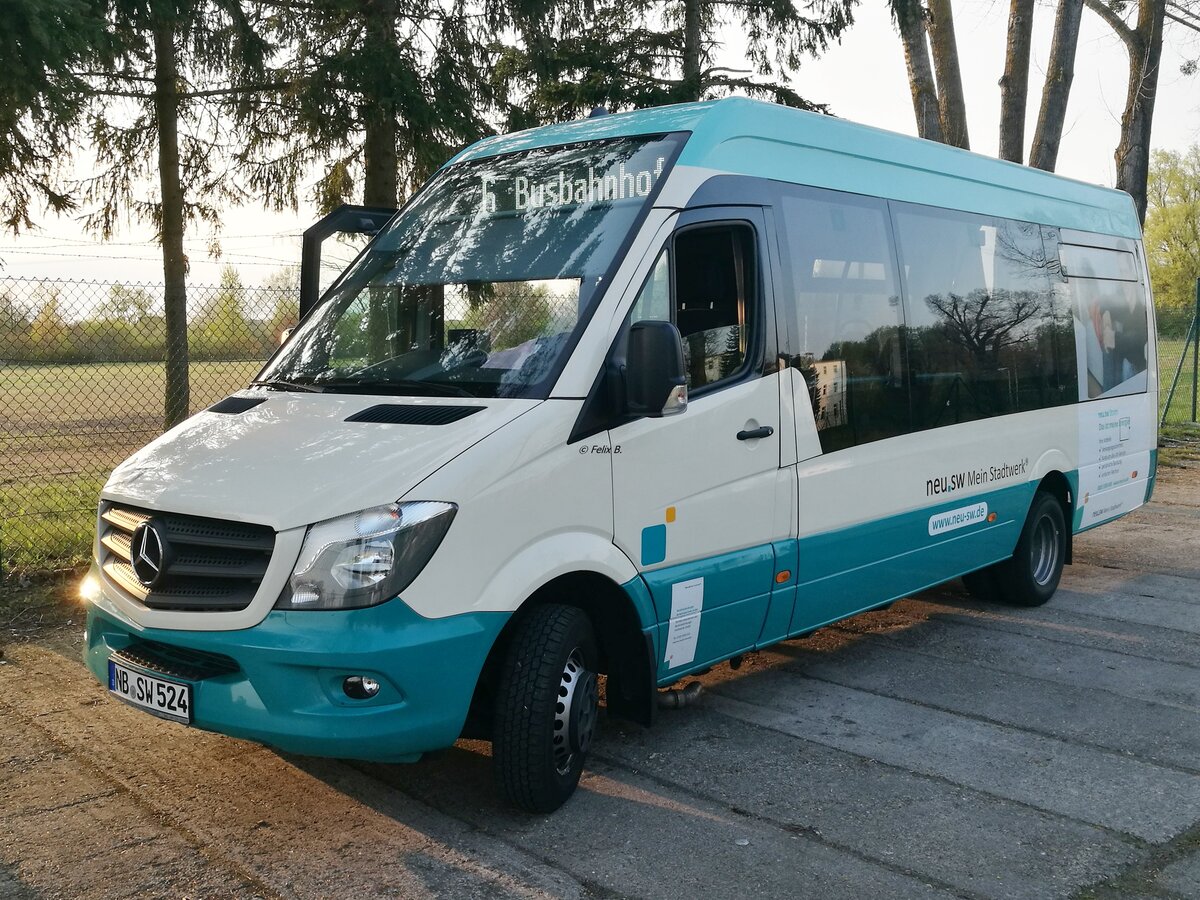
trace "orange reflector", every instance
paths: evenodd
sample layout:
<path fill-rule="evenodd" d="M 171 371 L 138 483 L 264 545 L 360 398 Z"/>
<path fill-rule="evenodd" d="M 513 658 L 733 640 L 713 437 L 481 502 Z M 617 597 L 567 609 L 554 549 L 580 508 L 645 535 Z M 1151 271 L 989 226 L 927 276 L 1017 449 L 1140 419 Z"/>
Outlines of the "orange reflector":
<path fill-rule="evenodd" d="M 1138 471 L 1136 470 L 1135 469 L 1132 473 L 1131 478 L 1136 479 L 1138 475 Z"/>
<path fill-rule="evenodd" d="M 782 584 L 788 581 L 791 576 L 790 570 L 783 570 L 778 572 L 775 578 L 776 582 Z"/>
<path fill-rule="evenodd" d="M 998 515 L 994 512 L 988 514 L 987 521 L 990 523 L 995 521 Z"/>
<path fill-rule="evenodd" d="M 676 508 L 673 506 L 671 506 L 666 509 L 665 515 L 665 519 L 666 523 L 673 523 L 676 518 Z"/>

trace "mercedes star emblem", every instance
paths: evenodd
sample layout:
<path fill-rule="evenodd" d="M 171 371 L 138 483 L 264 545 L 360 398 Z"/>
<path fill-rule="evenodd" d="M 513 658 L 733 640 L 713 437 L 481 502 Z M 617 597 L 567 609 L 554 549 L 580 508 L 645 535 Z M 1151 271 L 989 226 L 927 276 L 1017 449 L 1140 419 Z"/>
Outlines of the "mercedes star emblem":
<path fill-rule="evenodd" d="M 167 545 L 154 520 L 149 520 L 138 525 L 132 534 L 131 543 L 130 563 L 139 582 L 148 589 L 153 588 L 160 580 L 167 566 Z"/>

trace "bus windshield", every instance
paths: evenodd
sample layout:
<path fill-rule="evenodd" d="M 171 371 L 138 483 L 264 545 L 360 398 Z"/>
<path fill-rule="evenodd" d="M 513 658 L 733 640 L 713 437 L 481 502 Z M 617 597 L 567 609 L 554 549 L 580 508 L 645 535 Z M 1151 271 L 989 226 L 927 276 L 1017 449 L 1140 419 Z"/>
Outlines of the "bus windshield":
<path fill-rule="evenodd" d="M 659 136 L 535 149 L 457 164 L 440 172 L 367 249 L 258 377 L 259 382 L 285 383 L 314 390 L 439 396 L 544 397 L 605 283 L 618 253 L 674 155 L 678 137 Z"/>

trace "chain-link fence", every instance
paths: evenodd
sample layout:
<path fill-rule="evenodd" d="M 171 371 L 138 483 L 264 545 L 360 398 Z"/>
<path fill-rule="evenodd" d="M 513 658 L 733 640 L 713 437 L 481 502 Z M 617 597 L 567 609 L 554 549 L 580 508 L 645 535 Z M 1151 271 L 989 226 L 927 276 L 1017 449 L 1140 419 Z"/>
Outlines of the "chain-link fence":
<path fill-rule="evenodd" d="M 1196 308 L 1182 307 L 1159 308 L 1156 312 L 1159 337 L 1158 344 L 1160 380 L 1160 426 L 1197 426 L 1200 413 L 1200 372 L 1197 365 L 1200 348 L 1197 339 L 1197 330 L 1200 326 L 1200 300 Z"/>
<path fill-rule="evenodd" d="M 0 278 L 0 509 L 0 575 L 74 566 L 88 559 L 98 493 L 111 468 L 163 431 L 166 403 L 166 331 L 162 285 Z M 188 409 L 194 413 L 248 383 L 278 343 L 283 330 L 297 321 L 298 291 L 243 286 L 231 272 L 216 286 L 188 285 Z"/>
<path fill-rule="evenodd" d="M 161 286 L 0 278 L 0 509 L 0 576 L 78 565 L 89 557 L 97 495 L 111 468 L 163 430 L 166 401 L 166 330 Z M 188 286 L 189 410 L 195 412 L 247 384 L 276 346 L 284 329 L 295 322 L 298 297 L 291 289 L 245 288 L 230 274 L 220 286 Z M 1161 422 L 1171 427 L 1197 424 L 1198 382 L 1195 309 L 1158 309 Z M 512 314 L 503 297 L 478 309 L 463 303 L 449 332 L 461 336 L 480 330 L 502 346 L 519 345 L 528 334 L 560 331 L 552 304 L 519 304 L 522 312 L 545 309 L 535 323 Z"/>

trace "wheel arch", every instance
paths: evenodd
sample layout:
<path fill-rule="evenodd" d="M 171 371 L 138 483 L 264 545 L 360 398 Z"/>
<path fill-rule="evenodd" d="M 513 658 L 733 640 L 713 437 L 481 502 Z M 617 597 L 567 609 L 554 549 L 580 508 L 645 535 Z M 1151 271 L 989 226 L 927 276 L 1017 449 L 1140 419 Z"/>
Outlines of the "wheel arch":
<path fill-rule="evenodd" d="M 651 634 L 652 612 L 640 608 L 633 595 L 608 575 L 594 570 L 580 569 L 557 575 L 538 587 L 520 604 L 495 640 L 480 672 L 463 736 L 486 739 L 490 737 L 494 689 L 514 634 L 531 611 L 544 604 L 557 603 L 582 609 L 589 617 L 596 634 L 600 655 L 600 672 L 607 675 L 606 700 L 610 715 L 648 726 L 652 724 L 655 707 L 655 651 Z"/>
<path fill-rule="evenodd" d="M 1075 492 L 1070 480 L 1061 470 L 1053 469 L 1044 474 L 1039 481 L 1037 491 L 1049 493 L 1057 499 L 1062 507 L 1066 529 L 1066 545 L 1065 562 L 1070 565 L 1073 561 L 1073 531 Z"/>

